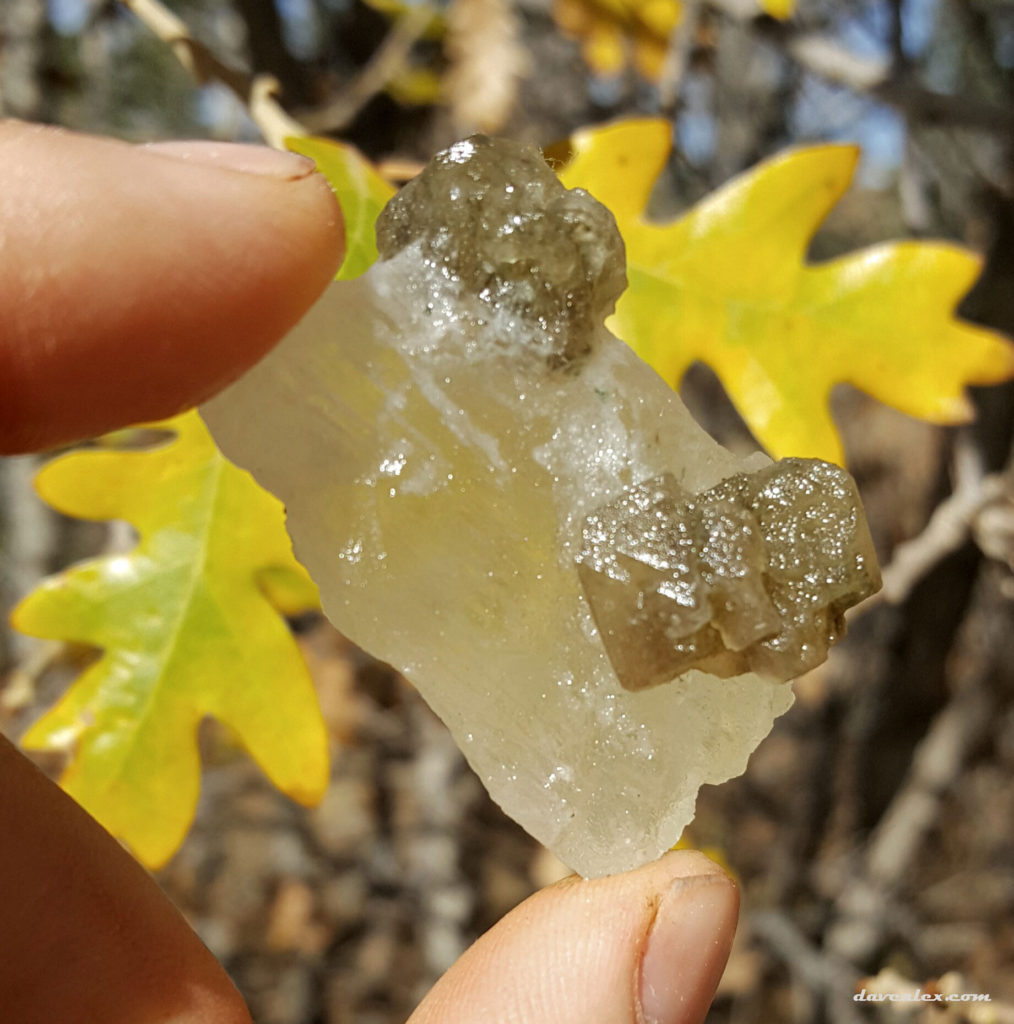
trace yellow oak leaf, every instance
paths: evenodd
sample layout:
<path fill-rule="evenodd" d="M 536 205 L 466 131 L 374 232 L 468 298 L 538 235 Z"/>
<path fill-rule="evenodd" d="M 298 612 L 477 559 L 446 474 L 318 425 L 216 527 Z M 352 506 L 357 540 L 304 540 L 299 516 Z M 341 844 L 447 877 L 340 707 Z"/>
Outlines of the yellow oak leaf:
<path fill-rule="evenodd" d="M 318 600 L 316 589 L 292 555 L 281 504 L 219 453 L 195 411 L 154 426 L 173 435 L 169 441 L 144 450 L 105 447 L 75 452 L 53 460 L 37 476 L 38 493 L 54 508 L 78 518 L 127 520 L 140 534 L 133 551 L 89 560 L 45 581 L 15 609 L 11 621 L 24 633 L 100 647 L 103 653 L 21 740 L 27 749 L 69 749 L 72 757 L 60 782 L 66 790 L 149 867 L 161 867 L 177 849 L 193 818 L 201 779 L 196 727 L 205 715 L 228 724 L 277 787 L 307 805 L 321 799 L 328 780 L 327 735 L 309 674 L 286 623 L 265 594 L 277 594 L 289 613 L 313 608 Z"/>
<path fill-rule="evenodd" d="M 572 159 L 559 175 L 567 186 L 585 188 L 614 212 L 627 248 L 629 287 L 620 299 L 609 327 L 675 387 L 693 361 L 702 360 L 714 369 L 755 437 L 775 456 L 817 457 L 842 464 L 843 450 L 828 407 L 833 385 L 846 382 L 907 414 L 937 423 L 961 423 L 973 416 L 965 386 L 996 383 L 1014 376 L 1014 346 L 997 334 L 954 318 L 954 310 L 980 273 L 980 258 L 955 244 L 917 241 L 885 243 L 812 266 L 804 260 L 811 237 L 851 182 L 859 151 L 850 145 L 824 145 L 790 150 L 737 177 L 673 223 L 651 223 L 643 216 L 649 195 L 670 150 L 670 124 L 661 120 L 632 120 L 580 132 L 571 139 Z"/>

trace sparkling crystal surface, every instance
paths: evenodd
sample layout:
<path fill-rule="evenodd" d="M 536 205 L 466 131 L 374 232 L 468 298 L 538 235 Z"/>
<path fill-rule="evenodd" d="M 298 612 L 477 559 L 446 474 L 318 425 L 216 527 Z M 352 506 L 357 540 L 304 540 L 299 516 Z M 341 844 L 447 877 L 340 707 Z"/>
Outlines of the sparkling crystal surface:
<path fill-rule="evenodd" d="M 843 611 L 880 588 L 876 557 L 853 481 L 843 469 L 817 460 L 786 459 L 758 471 L 737 474 L 694 496 L 681 489 L 670 472 L 638 484 L 586 518 L 578 571 L 600 634 L 622 686 L 635 691 L 668 681 L 694 667 L 725 678 L 751 671 L 785 682 L 820 663 L 844 631 Z"/>
<path fill-rule="evenodd" d="M 587 876 L 622 870 L 654 858 L 674 843 L 691 817 L 698 788 L 742 772 L 749 754 L 792 700 L 783 680 L 822 658 L 848 603 L 876 581 L 876 565 L 850 480 L 835 467 L 773 465 L 762 454 L 739 460 L 702 432 L 670 388 L 602 325 L 624 283 L 622 244 L 610 214 L 584 193 L 564 190 L 535 150 L 476 137 L 451 147 L 393 200 L 377 225 L 381 261 L 358 280 L 335 283 L 279 348 L 202 411 L 223 451 L 285 501 L 295 551 L 319 584 L 326 613 L 349 638 L 406 674 L 447 724 L 495 800 L 568 864 Z"/>

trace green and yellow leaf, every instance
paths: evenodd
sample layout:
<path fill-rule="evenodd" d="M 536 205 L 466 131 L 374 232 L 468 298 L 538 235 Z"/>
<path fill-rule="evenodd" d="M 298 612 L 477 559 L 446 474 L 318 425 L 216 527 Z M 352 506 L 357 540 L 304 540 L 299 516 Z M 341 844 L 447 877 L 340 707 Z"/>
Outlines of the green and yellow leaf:
<path fill-rule="evenodd" d="M 737 177 L 673 223 L 651 223 L 644 216 L 649 194 L 670 150 L 670 125 L 662 120 L 632 120 L 578 133 L 572 140 L 572 159 L 560 174 L 567 187 L 584 187 L 614 212 L 627 248 L 629 285 L 609 327 L 675 387 L 693 361 L 702 360 L 715 370 L 756 439 L 775 456 L 817 457 L 841 463 L 845 457 L 828 405 L 834 384 L 847 382 L 902 412 L 937 423 L 959 423 L 972 417 L 965 386 L 1000 382 L 1014 376 L 1014 346 L 998 334 L 956 319 L 953 312 L 980 273 L 980 258 L 957 245 L 916 241 L 886 243 L 814 266 L 805 261 L 811 237 L 851 182 L 859 152 L 852 146 L 826 145 L 790 150 Z"/>
<path fill-rule="evenodd" d="M 365 272 L 378 256 L 375 235 L 375 223 L 378 215 L 396 190 L 377 171 L 372 164 L 350 145 L 317 137 L 294 137 L 285 141 L 288 148 L 314 160 L 329 183 L 340 204 L 345 221 L 346 251 L 344 262 L 337 275 L 338 280 L 354 278 Z"/>
<path fill-rule="evenodd" d="M 329 773 L 326 732 L 309 674 L 285 621 L 265 594 L 270 592 L 291 613 L 317 606 L 316 588 L 293 557 L 280 503 L 220 455 L 195 411 L 157 425 L 175 435 L 168 442 L 147 450 L 95 449 L 66 454 L 47 465 L 36 479 L 39 493 L 54 508 L 78 518 L 127 520 L 139 533 L 139 543 L 129 553 L 96 558 L 47 580 L 15 609 L 12 623 L 24 633 L 99 647 L 103 654 L 72 685 L 63 699 L 30 729 L 21 742 L 27 749 L 70 749 L 71 758 L 61 782 L 65 789 L 151 868 L 164 864 L 182 841 L 196 809 L 200 774 L 196 727 L 205 715 L 227 723 L 277 787 L 301 803 L 315 803 L 323 794 Z"/>

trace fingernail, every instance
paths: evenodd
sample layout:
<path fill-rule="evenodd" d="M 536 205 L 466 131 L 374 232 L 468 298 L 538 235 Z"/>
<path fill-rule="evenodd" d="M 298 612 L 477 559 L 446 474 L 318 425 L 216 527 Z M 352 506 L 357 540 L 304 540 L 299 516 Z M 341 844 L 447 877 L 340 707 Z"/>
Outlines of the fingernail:
<path fill-rule="evenodd" d="M 643 1024 L 696 1024 L 705 1017 L 700 1008 L 709 1006 L 727 960 L 738 911 L 738 892 L 725 875 L 710 874 L 677 879 L 662 897 L 646 944 L 641 966 L 640 995 Z"/>
<path fill-rule="evenodd" d="M 177 141 L 150 143 L 144 147 L 147 151 L 189 162 L 284 180 L 296 180 L 306 177 L 315 171 L 315 165 L 313 161 L 301 155 L 264 146 L 199 140 Z"/>

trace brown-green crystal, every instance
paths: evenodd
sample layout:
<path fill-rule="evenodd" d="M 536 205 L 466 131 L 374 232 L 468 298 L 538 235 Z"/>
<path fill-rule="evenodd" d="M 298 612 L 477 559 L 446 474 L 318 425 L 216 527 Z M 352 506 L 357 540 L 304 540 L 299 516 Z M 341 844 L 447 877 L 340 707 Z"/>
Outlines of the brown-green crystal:
<path fill-rule="evenodd" d="M 843 469 L 818 460 L 786 459 L 760 470 L 736 474 L 695 495 L 682 490 L 669 472 L 640 483 L 586 518 L 578 571 L 604 645 L 622 686 L 633 691 L 660 684 L 696 668 L 724 678 L 751 672 L 786 682 L 825 660 L 829 648 L 844 634 L 844 611 L 880 588 L 875 554 L 853 481 Z"/>
<path fill-rule="evenodd" d="M 377 221 L 377 242 L 381 259 L 389 259 L 415 243 L 434 271 L 481 301 L 479 311 L 502 319 L 504 312 L 515 319 L 514 333 L 525 335 L 525 346 L 545 357 L 552 366 L 567 365 L 586 352 L 595 328 L 611 310 L 626 285 L 624 247 L 612 214 L 582 190 L 566 190 L 535 148 L 523 144 L 475 135 L 438 154 L 421 175 L 411 181 L 391 200 Z"/>

